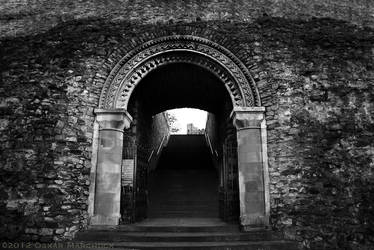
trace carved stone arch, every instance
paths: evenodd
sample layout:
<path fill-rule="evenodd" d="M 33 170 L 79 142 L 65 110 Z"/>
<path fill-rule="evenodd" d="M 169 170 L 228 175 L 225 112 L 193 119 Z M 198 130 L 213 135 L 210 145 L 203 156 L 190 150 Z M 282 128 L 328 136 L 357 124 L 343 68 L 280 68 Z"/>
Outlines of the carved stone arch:
<path fill-rule="evenodd" d="M 261 107 L 260 97 L 256 85 L 247 68 L 235 55 L 225 48 L 207 39 L 189 35 L 176 35 L 162 37 L 146 42 L 127 53 L 116 65 L 112 70 L 106 80 L 100 96 L 99 108 L 95 109 L 96 119 L 94 125 L 93 148 L 90 191 L 89 204 L 90 223 L 94 225 L 118 225 L 121 216 L 120 209 L 122 173 L 129 173 L 125 180 L 130 180 L 126 187 L 131 201 L 126 201 L 132 212 L 134 201 L 133 192 L 136 170 L 134 156 L 130 159 L 123 160 L 124 131 L 130 128 L 132 118 L 127 110 L 130 98 L 135 88 L 147 74 L 165 65 L 176 63 L 186 63 L 196 65 L 205 69 L 215 75 L 225 86 L 231 98 L 233 108 L 229 119 L 233 124 L 231 139 L 235 139 L 232 143 L 236 147 L 228 145 L 232 156 L 236 148 L 237 161 L 229 165 L 228 170 L 234 170 L 238 172 L 237 176 L 230 179 L 232 183 L 238 181 L 239 194 L 228 198 L 229 202 L 239 196 L 240 208 L 240 224 L 244 230 L 269 225 L 270 203 L 267 158 L 265 107 Z M 133 221 L 133 211 L 129 216 L 129 221 Z M 231 172 L 227 175 L 235 176 Z"/>
<path fill-rule="evenodd" d="M 140 81 L 149 73 L 161 66 L 173 63 L 188 63 L 197 65 L 202 67 L 214 74 L 223 82 L 231 98 L 234 107 L 257 106 L 261 105 L 260 99 L 256 85 L 247 68 L 233 53 L 221 46 L 209 40 L 203 38 L 187 35 L 177 35 L 158 38 L 147 42 L 127 53 L 117 64 L 113 69 L 107 79 L 102 90 L 99 107 L 103 109 L 126 109 L 132 92 Z"/>

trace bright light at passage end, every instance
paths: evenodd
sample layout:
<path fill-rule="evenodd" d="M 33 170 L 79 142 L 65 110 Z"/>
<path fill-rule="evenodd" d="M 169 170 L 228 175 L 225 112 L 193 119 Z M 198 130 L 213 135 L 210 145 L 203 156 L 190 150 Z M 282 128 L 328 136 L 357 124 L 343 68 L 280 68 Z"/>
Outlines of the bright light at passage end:
<path fill-rule="evenodd" d="M 187 132 L 187 124 L 192 123 L 196 127 L 200 129 L 201 129 L 205 128 L 207 117 L 207 112 L 202 110 L 189 108 L 181 108 L 183 109 L 178 109 L 168 110 L 167 112 L 174 115 L 175 116 L 177 120 L 174 126 L 180 129 L 176 134 L 186 134 Z"/>

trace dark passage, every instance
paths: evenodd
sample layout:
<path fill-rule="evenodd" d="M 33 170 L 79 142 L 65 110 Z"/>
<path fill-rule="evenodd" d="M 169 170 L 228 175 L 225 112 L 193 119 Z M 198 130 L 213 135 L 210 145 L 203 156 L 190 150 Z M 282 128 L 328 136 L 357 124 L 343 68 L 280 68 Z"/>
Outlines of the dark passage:
<path fill-rule="evenodd" d="M 151 218 L 164 217 L 162 218 L 183 217 L 218 217 L 218 174 L 211 161 L 209 149 L 206 144 L 204 135 L 171 135 L 169 141 L 168 145 L 164 150 L 162 154 L 158 165 L 151 180 L 149 191 L 150 196 L 150 200 L 148 215 Z"/>

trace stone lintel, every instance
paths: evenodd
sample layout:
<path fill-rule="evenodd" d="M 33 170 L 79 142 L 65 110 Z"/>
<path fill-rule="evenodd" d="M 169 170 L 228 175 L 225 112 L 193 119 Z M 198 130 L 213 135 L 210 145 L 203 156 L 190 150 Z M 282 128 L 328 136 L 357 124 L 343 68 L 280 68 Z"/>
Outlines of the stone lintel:
<path fill-rule="evenodd" d="M 132 117 L 131 116 L 126 109 L 95 109 L 94 112 L 96 115 L 96 121 L 98 122 L 99 126 L 99 130 L 117 130 L 123 132 L 124 129 L 128 129 L 130 126 L 132 121 Z"/>

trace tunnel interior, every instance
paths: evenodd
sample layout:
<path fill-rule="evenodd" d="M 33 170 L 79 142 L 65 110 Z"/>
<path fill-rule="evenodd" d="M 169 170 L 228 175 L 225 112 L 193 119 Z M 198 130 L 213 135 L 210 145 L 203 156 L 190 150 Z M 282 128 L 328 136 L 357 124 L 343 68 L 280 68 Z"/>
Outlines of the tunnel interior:
<path fill-rule="evenodd" d="M 132 94 L 129 103 L 128 109 L 134 120 L 131 129 L 125 135 L 126 141 L 131 143 L 124 146 L 124 158 L 132 155 L 136 160 L 135 186 L 133 191 L 135 212 L 135 220 L 139 221 L 145 218 L 165 217 L 219 217 L 225 220 L 229 220 L 237 217 L 238 203 L 237 198 L 233 198 L 238 191 L 235 181 L 235 167 L 225 164 L 227 143 L 234 133 L 229 117 L 232 107 L 231 99 L 227 90 L 222 82 L 213 74 L 204 68 L 193 64 L 183 63 L 174 63 L 159 68 L 151 72 L 141 80 Z M 209 112 L 205 134 L 199 135 L 167 135 L 167 120 L 163 112 L 172 109 L 185 107 L 201 109 Z M 125 203 L 120 214 L 127 215 Z"/>
<path fill-rule="evenodd" d="M 218 182 L 218 171 L 214 167 L 210 154 L 203 135 L 171 135 L 168 144 L 163 151 L 157 166 L 150 179 L 149 192 L 149 201 L 148 218 L 199 217 L 219 217 Z"/>

